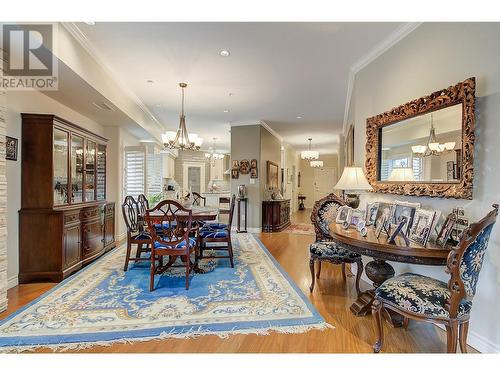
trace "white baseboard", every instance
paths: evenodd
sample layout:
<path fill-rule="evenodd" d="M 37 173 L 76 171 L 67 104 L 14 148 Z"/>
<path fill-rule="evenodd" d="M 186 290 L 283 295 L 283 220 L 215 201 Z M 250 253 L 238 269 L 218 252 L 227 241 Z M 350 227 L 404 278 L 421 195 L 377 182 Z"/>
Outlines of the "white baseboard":
<path fill-rule="evenodd" d="M 261 233 L 261 229 L 260 227 L 256 228 L 251 228 L 247 227 L 247 232 L 250 233 Z M 236 226 L 232 226 L 232 232 L 236 232 L 236 228 L 237 228 Z"/>
<path fill-rule="evenodd" d="M 116 236 L 115 237 L 115 241 L 119 242 L 120 241 L 124 240 L 125 239 L 127 235 L 126 232 L 123 233 Z"/>
<path fill-rule="evenodd" d="M 18 285 L 18 275 L 11 276 L 13 277 L 8 278 L 7 283 L 7 289 L 13 288 L 14 287 Z"/>

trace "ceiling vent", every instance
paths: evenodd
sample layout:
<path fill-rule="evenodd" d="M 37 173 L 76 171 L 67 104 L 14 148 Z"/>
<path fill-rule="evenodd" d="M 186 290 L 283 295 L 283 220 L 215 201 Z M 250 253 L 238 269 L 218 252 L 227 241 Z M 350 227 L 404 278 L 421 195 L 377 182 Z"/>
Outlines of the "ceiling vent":
<path fill-rule="evenodd" d="M 92 102 L 92 106 L 93 105 L 97 108 L 101 110 L 112 111 L 115 109 L 108 104 L 104 102 Z"/>

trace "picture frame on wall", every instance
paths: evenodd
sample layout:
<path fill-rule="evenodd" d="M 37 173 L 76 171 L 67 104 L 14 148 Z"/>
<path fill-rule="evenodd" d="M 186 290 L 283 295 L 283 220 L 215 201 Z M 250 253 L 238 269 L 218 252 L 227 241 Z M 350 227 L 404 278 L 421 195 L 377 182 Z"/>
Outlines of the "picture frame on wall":
<path fill-rule="evenodd" d="M 258 169 L 256 168 L 251 168 L 250 171 L 250 178 L 255 179 L 259 178 L 258 177 Z"/>
<path fill-rule="evenodd" d="M 239 169 L 237 168 L 233 168 L 231 171 L 231 178 L 234 179 L 239 179 Z"/>
<path fill-rule="evenodd" d="M 240 161 L 239 166 L 239 172 L 242 174 L 246 174 L 250 173 L 250 162 L 246 159 L 244 159 Z"/>
<path fill-rule="evenodd" d="M 11 137 L 7 136 L 5 137 L 6 147 L 6 157 L 5 155 L 6 160 L 17 161 L 18 153 L 18 139 Z"/>
<path fill-rule="evenodd" d="M 279 187 L 279 166 L 275 163 L 271 161 L 266 161 L 267 167 L 267 186 L 271 189 L 278 189 Z"/>

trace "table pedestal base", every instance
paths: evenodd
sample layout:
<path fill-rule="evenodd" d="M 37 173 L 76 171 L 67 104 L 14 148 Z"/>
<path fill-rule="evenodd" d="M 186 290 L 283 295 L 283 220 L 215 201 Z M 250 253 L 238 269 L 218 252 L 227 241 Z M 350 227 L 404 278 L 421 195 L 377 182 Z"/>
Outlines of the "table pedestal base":
<path fill-rule="evenodd" d="M 392 266 L 383 260 L 376 259 L 366 264 L 365 271 L 369 279 L 373 282 L 373 286 L 376 288 L 388 279 L 394 277 L 394 270 Z M 375 296 L 375 288 L 361 293 L 355 301 L 350 308 L 351 312 L 356 316 L 364 316 L 371 313 L 371 306 Z M 384 317 L 393 327 L 401 327 L 403 324 L 403 316 L 400 315 L 391 311 L 386 310 Z"/>

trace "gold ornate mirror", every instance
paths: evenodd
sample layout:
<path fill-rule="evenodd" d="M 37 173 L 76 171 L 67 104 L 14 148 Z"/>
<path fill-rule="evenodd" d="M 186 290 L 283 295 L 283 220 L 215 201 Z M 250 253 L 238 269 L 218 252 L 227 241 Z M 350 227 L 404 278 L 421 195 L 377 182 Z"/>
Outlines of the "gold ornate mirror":
<path fill-rule="evenodd" d="M 470 78 L 462 82 L 400 106 L 376 116 L 367 119 L 366 140 L 366 166 L 367 178 L 375 192 L 409 195 L 472 199 L 473 187 L 473 169 L 475 110 L 475 78 Z"/>

